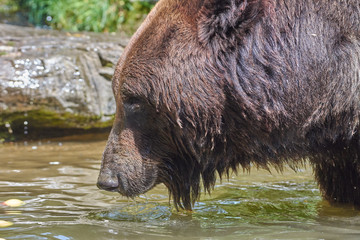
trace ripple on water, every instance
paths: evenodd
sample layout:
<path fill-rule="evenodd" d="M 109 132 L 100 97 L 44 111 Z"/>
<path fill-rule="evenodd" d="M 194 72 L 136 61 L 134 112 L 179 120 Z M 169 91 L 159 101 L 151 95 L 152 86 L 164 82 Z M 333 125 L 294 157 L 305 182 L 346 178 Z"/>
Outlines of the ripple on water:
<path fill-rule="evenodd" d="M 170 206 L 164 206 L 154 203 L 138 203 L 136 204 L 129 204 L 121 207 L 99 212 L 93 212 L 88 215 L 88 219 L 99 220 L 125 221 L 136 222 L 146 222 L 156 220 L 169 220 L 172 213 Z"/>
<path fill-rule="evenodd" d="M 311 169 L 299 174 L 285 171 L 279 175 L 271 175 L 267 172 L 255 171 L 250 174 L 240 174 L 217 184 L 211 195 L 203 194 L 191 213 L 184 211 L 177 212 L 172 203 L 168 201 L 168 190 L 163 186 L 157 186 L 144 196 L 138 197 L 135 202 L 122 198 L 117 194 L 98 190 L 95 185 L 100 165 L 101 156 L 105 142 L 70 144 L 36 144 L 37 150 L 31 149 L 35 144 L 31 142 L 22 146 L 8 146 L 0 147 L 1 158 L 4 160 L 0 169 L 0 202 L 12 198 L 22 199 L 27 204 L 15 209 L 0 205 L 0 219 L 15 223 L 10 228 L 0 228 L 0 237 L 8 239 L 74 239 L 78 240 L 109 239 L 260 239 L 360 239 L 360 212 L 343 206 L 337 207 L 331 206 L 321 199 L 320 193 L 313 178 Z"/>

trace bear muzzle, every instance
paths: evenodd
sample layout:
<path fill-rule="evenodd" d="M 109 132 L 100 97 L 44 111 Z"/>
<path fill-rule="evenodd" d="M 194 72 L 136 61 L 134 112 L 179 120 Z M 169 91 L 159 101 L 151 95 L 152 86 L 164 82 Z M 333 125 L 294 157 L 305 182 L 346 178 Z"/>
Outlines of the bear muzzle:
<path fill-rule="evenodd" d="M 97 186 L 98 188 L 103 190 L 115 192 L 119 190 L 118 189 L 120 184 L 117 176 L 110 175 L 105 173 L 106 174 L 101 174 L 100 172 L 100 174 L 97 181 Z"/>
<path fill-rule="evenodd" d="M 100 189 L 112 192 L 117 192 L 124 196 L 131 197 L 134 195 L 132 189 L 129 189 L 129 186 L 126 181 L 122 181 L 120 175 L 121 174 L 114 174 L 109 171 L 101 171 L 99 175 L 97 182 L 97 187 Z"/>
<path fill-rule="evenodd" d="M 117 192 L 126 197 L 132 198 L 144 193 L 149 190 L 157 184 L 157 170 L 155 166 L 147 167 L 140 167 L 136 169 L 129 164 L 123 165 L 126 169 L 123 169 L 119 166 L 112 169 L 107 167 L 103 167 L 100 171 L 97 182 L 97 187 L 100 189 L 112 192 Z"/>
<path fill-rule="evenodd" d="M 147 144 L 143 143 L 144 138 L 139 135 L 137 139 L 133 130 L 129 129 L 123 129 L 121 133 L 114 130 L 111 131 L 103 156 L 101 167 L 97 183 L 98 188 L 108 191 L 114 192 L 118 192 L 122 195 L 130 198 L 137 196 L 146 192 L 157 184 L 158 172 L 158 167 L 149 157 Z"/>

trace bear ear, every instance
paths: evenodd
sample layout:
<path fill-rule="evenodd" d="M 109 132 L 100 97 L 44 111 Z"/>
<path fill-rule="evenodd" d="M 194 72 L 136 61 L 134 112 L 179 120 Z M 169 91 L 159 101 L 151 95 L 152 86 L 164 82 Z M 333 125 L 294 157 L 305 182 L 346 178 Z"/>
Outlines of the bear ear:
<path fill-rule="evenodd" d="M 247 32 L 253 25 L 263 14 L 265 6 L 264 5 L 265 0 L 204 0 L 203 4 L 198 13 L 198 37 L 201 43 L 206 45 L 215 41 L 218 43 L 222 41 L 230 42 L 234 41 L 243 34 Z"/>

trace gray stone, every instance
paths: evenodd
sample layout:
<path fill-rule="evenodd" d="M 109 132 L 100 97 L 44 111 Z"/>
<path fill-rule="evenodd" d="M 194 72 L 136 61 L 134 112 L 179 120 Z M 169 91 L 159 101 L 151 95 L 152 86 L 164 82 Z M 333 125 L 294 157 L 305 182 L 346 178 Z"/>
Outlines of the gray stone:
<path fill-rule="evenodd" d="M 102 122 L 109 120 L 115 112 L 115 105 L 111 88 L 111 78 L 116 64 L 128 40 L 125 36 L 106 34 L 84 33 L 72 33 L 0 24 L 0 127 L 11 120 L 10 115 L 32 111 L 40 110 L 52 113 L 95 118 Z M 94 125 L 93 121 L 90 127 L 83 123 L 77 124 L 83 128 L 90 128 Z M 77 127 L 74 123 L 71 127 Z"/>

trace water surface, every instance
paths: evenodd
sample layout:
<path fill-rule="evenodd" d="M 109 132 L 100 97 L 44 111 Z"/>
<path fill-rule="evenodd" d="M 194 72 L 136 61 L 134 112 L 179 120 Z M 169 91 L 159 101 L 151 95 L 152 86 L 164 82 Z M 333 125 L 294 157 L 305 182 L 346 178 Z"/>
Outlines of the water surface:
<path fill-rule="evenodd" d="M 98 190 L 95 185 L 100 165 L 101 155 L 106 141 L 78 142 L 62 141 L 64 142 L 37 142 L 0 145 L 0 202 L 13 198 L 25 200 L 25 205 L 15 208 L 0 206 L 0 220 L 14 222 L 12 226 L 0 229 L 0 238 L 9 239 L 58 239 L 62 240 L 75 239 L 83 240 L 100 239 L 250 239 L 360 239 L 360 214 L 349 206 L 334 207 L 322 200 L 310 167 L 301 167 L 297 173 L 287 168 L 281 175 L 275 171 L 271 175 L 268 171 L 254 169 L 249 173 L 241 173 L 217 184 L 212 194 L 202 194 L 202 198 L 196 205 L 193 212 L 177 212 L 169 199 L 167 189 L 161 185 L 134 200 L 123 198 L 118 194 Z"/>

